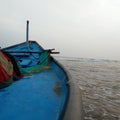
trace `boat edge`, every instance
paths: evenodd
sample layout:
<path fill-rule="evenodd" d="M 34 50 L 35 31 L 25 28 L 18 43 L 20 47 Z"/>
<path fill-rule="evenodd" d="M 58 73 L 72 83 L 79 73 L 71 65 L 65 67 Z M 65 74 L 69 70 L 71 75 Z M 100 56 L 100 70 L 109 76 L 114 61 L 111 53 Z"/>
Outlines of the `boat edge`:
<path fill-rule="evenodd" d="M 63 112 L 62 120 L 83 120 L 84 116 L 82 101 L 82 97 L 81 93 L 82 94 L 80 89 L 78 85 L 72 80 L 72 76 L 70 74 L 63 65 L 59 62 L 53 57 L 51 56 L 54 61 L 61 67 L 66 74 L 68 78 L 68 84 L 70 91 L 69 89 L 68 102 L 66 102 L 66 107 L 64 111 Z"/>

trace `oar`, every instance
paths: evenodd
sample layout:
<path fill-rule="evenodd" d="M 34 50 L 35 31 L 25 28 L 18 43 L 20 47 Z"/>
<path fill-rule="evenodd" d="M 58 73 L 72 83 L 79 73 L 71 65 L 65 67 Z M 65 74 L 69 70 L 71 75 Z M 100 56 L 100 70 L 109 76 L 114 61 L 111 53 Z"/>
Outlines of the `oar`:
<path fill-rule="evenodd" d="M 50 54 L 60 54 L 60 52 L 50 52 Z"/>
<path fill-rule="evenodd" d="M 47 49 L 49 50 L 39 51 L 9 51 L 11 50 L 7 51 L 5 51 L 3 52 L 10 53 L 29 53 L 40 54 L 46 51 L 47 51 L 51 54 L 59 54 L 61 52 L 53 52 L 51 51 L 55 49 Z"/>

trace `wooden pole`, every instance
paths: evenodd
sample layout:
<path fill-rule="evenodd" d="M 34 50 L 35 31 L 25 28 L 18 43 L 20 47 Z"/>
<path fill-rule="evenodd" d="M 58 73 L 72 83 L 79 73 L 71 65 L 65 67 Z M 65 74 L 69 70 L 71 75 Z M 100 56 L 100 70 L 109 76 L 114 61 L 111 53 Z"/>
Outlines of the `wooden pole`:
<path fill-rule="evenodd" d="M 27 19 L 26 31 L 26 42 L 29 50 L 29 21 Z"/>

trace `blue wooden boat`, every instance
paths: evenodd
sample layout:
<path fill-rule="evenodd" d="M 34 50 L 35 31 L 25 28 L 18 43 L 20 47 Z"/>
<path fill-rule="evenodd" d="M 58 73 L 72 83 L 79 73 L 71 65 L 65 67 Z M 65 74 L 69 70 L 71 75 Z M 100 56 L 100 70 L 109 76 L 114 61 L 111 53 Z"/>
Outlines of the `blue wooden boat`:
<path fill-rule="evenodd" d="M 4 52 L 8 53 L 13 56 L 18 61 L 21 68 L 20 68 L 23 72 L 24 76 L 19 80 L 14 82 L 9 86 L 0 90 L 0 120 L 82 120 L 83 118 L 82 108 L 81 101 L 81 97 L 79 88 L 72 82 L 70 82 L 71 77 L 61 64 L 53 58 L 50 54 L 55 53 L 57 53 L 50 50 L 46 50 L 41 47 L 36 41 L 28 41 L 2 49 Z"/>

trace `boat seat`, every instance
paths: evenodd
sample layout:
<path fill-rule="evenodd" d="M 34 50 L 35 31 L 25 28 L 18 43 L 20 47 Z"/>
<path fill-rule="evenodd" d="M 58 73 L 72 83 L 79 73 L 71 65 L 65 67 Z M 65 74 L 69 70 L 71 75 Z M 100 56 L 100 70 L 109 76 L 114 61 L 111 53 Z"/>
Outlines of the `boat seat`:
<path fill-rule="evenodd" d="M 29 57 L 29 54 L 14 54 L 15 57 Z"/>
<path fill-rule="evenodd" d="M 29 66 L 32 62 L 32 60 L 28 59 L 22 59 L 24 60 L 20 60 L 20 63 L 23 68 L 24 66 L 24 68 Z"/>

